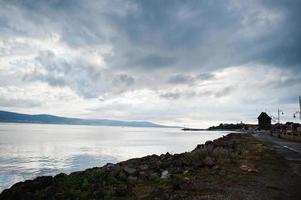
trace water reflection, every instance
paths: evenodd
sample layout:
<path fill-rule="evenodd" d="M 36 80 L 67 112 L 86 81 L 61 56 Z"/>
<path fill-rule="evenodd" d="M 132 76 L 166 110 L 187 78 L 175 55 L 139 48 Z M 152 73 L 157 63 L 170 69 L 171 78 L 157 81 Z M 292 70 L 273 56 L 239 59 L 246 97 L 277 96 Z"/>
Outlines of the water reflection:
<path fill-rule="evenodd" d="M 84 126 L 54 125 L 28 124 L 0 124 L 0 191 L 8 187 L 17 182 L 43 175 L 54 175 L 62 172 L 67 173 L 97 166 L 102 166 L 108 162 L 113 163 L 135 157 L 140 157 L 151 154 L 160 154 L 168 152 L 173 153 L 178 153 L 192 150 L 198 144 L 220 137 L 227 133 L 215 132 L 183 132 L 177 129 L 139 128 L 131 128 Z"/>

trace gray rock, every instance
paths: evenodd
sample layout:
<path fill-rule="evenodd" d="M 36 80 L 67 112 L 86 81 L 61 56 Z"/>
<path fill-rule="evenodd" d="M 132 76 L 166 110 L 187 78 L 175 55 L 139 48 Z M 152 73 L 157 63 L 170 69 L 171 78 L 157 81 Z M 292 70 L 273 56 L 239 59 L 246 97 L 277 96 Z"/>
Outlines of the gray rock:
<path fill-rule="evenodd" d="M 159 174 L 155 173 L 151 173 L 149 177 L 151 178 L 149 179 L 154 179 L 159 178 Z"/>
<path fill-rule="evenodd" d="M 203 160 L 205 161 L 203 161 L 205 165 L 209 167 L 213 167 L 215 164 L 214 160 L 209 156 L 208 156 Z"/>
<path fill-rule="evenodd" d="M 161 174 L 161 178 L 164 179 L 165 179 L 169 177 L 169 174 L 167 170 L 164 170 Z"/>
<path fill-rule="evenodd" d="M 131 175 L 135 173 L 136 173 L 137 170 L 133 168 L 131 168 L 127 166 L 126 165 L 123 169 L 127 174 Z"/>
<path fill-rule="evenodd" d="M 139 168 L 141 170 L 147 170 L 149 168 L 148 165 L 140 165 Z"/>
<path fill-rule="evenodd" d="M 128 179 L 128 181 L 132 183 L 137 181 L 139 179 L 137 177 L 133 176 L 129 176 Z"/>

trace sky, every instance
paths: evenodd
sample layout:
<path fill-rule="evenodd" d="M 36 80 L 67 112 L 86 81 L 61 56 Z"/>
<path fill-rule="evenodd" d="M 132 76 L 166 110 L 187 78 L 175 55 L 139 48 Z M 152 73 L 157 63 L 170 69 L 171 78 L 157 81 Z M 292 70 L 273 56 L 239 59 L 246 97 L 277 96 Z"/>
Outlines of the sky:
<path fill-rule="evenodd" d="M 292 117 L 294 112 L 299 109 L 298 98 L 301 93 L 301 23 L 300 18 L 301 0 L 251 0 L 247 1 L 231 0 L 176 0 L 172 1 L 146 0 L 132 1 L 122 0 L 88 0 L 0 0 L 0 109 L 31 114 L 44 113 L 70 117 L 91 118 L 102 118 L 126 120 L 145 120 L 163 124 L 204 128 L 221 123 L 236 123 L 240 122 L 255 123 L 260 112 L 264 111 L 276 118 L 278 107 L 283 111 L 282 121 L 301 121 Z"/>

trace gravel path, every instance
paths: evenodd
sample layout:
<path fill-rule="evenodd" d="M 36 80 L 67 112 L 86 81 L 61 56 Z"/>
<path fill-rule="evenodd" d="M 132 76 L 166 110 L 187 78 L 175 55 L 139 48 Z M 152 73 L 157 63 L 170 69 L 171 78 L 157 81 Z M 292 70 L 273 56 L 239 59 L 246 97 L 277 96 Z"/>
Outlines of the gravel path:
<path fill-rule="evenodd" d="M 301 185 L 301 142 L 294 142 L 286 140 L 271 136 L 268 134 L 258 133 L 254 134 L 255 138 L 256 138 L 267 146 L 271 151 L 276 152 L 277 156 L 279 156 L 278 161 L 278 167 L 279 167 L 277 175 L 279 180 L 275 180 L 275 185 L 278 185 L 274 188 L 280 187 L 281 191 L 279 199 L 288 199 L 295 200 L 293 199 L 300 200 L 301 198 L 301 193 L 300 189 Z M 273 167 L 271 162 L 271 167 Z M 268 162 L 267 163 L 268 168 Z"/>

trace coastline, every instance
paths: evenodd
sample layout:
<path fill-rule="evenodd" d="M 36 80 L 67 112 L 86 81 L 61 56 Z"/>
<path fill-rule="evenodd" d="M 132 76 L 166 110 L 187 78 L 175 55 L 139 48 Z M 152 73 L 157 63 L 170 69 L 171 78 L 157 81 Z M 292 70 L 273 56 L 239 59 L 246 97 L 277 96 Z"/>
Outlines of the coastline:
<path fill-rule="evenodd" d="M 108 164 L 102 167 L 97 167 L 78 172 L 74 172 L 69 175 L 63 174 L 59 174 L 53 177 L 49 176 L 44 176 L 14 184 L 11 188 L 4 190 L 0 195 L 0 199 L 118 199 L 222 199 L 226 198 L 231 199 L 243 199 L 250 198 L 264 199 L 268 198 L 272 199 L 285 195 L 284 189 L 271 191 L 271 188 L 278 188 L 283 187 L 281 184 L 282 176 L 279 171 L 287 170 L 283 159 L 257 140 L 252 135 L 245 133 L 232 133 L 225 136 L 198 146 L 190 152 L 172 155 L 168 153 L 160 155 L 150 155 L 145 157 L 132 159 L 115 164 Z M 271 171 L 271 167 L 276 168 L 276 171 Z M 260 194 L 262 198 L 255 196 Z M 257 183 L 261 180 L 261 184 Z"/>

